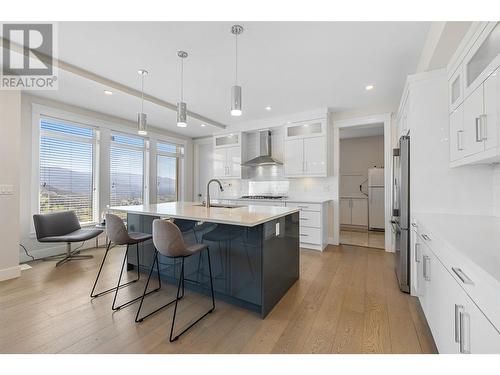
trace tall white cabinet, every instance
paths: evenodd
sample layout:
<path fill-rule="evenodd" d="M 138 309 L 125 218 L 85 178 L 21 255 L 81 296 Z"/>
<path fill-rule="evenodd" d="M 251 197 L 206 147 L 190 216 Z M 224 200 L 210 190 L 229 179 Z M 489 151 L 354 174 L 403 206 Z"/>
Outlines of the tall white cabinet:
<path fill-rule="evenodd" d="M 245 146 L 243 140 L 244 134 L 240 133 L 233 133 L 229 134 L 226 134 L 214 136 L 213 140 L 214 144 L 213 155 L 213 172 L 214 178 L 225 179 L 234 178 L 238 179 L 242 177 L 242 171 L 241 164 Z"/>
<path fill-rule="evenodd" d="M 313 120 L 293 123 L 285 125 L 284 152 L 284 174 L 288 177 L 327 177 L 330 173 L 330 132 L 328 128 L 326 119 Z"/>

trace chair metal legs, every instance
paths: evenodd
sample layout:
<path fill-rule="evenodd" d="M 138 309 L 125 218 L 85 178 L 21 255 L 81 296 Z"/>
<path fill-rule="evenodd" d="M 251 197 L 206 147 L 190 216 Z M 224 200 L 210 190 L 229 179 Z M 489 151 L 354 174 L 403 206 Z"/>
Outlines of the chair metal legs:
<path fill-rule="evenodd" d="M 121 285 L 120 284 L 123 272 L 128 255 L 129 245 L 127 245 L 127 249 L 125 253 L 122 265 L 118 282 L 117 287 L 113 288 L 115 291 L 115 293 L 112 306 L 112 310 L 115 311 L 120 309 L 131 304 L 140 299 L 144 296 L 139 296 L 133 299 L 118 306 L 115 306 L 118 292 L 120 288 L 131 283 L 136 281 L 140 278 L 140 274 L 139 267 L 137 267 L 137 272 L 138 278 L 134 281 Z M 146 294 L 149 294 L 155 292 L 160 289 L 161 285 L 160 277 L 159 272 L 159 266 L 157 263 L 157 267 L 159 287 Z M 137 245 L 137 260 L 139 261 L 138 243 Z M 151 275 L 151 271 L 148 280 L 149 281 Z M 153 264 L 154 266 L 154 261 Z M 146 287 L 147 289 L 147 284 Z"/>
<path fill-rule="evenodd" d="M 90 295 L 93 298 L 95 298 L 116 290 L 117 286 L 104 291 L 98 293 L 94 293 L 102 270 L 107 256 L 109 251 L 111 248 L 111 241 L 109 241 L 107 245 L 105 254 L 102 261 Z M 140 274 L 139 267 L 137 267 L 137 278 L 128 282 L 124 284 L 118 285 L 118 288 L 122 288 L 127 286 L 138 281 L 140 278 Z M 139 252 L 138 243 L 136 249 L 137 260 L 139 260 Z M 127 246 L 126 255 L 128 252 L 128 244 Z"/>
<path fill-rule="evenodd" d="M 140 304 L 136 314 L 135 321 L 136 323 L 141 322 L 146 318 L 152 315 L 162 309 L 170 305 L 176 301 L 176 299 L 173 300 L 142 317 L 139 317 L 144 300 L 145 296 L 146 296 L 160 289 L 161 287 L 161 281 L 160 277 L 159 268 L 158 251 L 155 251 L 155 255 L 151 267 L 145 287 L 142 296 L 140 296 Z M 154 268 L 156 262 L 158 276 L 159 286 L 157 289 L 147 292 L 147 291 Z M 184 285 L 183 275 L 181 270 L 181 276 L 180 280 L 182 280 L 182 285 Z M 182 298 L 184 294 L 184 287 L 183 288 L 183 292 L 180 298 Z"/>
<path fill-rule="evenodd" d="M 207 254 L 209 267 L 210 281 L 211 289 L 212 307 L 205 313 L 185 328 L 178 334 L 173 338 L 173 333 L 175 324 L 175 320 L 177 311 L 178 301 L 183 297 L 179 298 L 181 286 L 182 283 L 182 289 L 184 289 L 183 285 L 184 283 L 183 279 L 184 279 L 184 257 L 182 260 L 181 273 L 178 286 L 177 295 L 175 300 L 175 304 L 172 321 L 169 340 L 171 342 L 175 341 L 183 334 L 204 318 L 206 316 L 214 311 L 215 307 L 215 302 L 213 286 L 212 275 L 211 268 L 210 255 L 208 247 L 206 248 Z"/>
<path fill-rule="evenodd" d="M 94 257 L 91 255 L 79 255 L 80 251 L 79 250 L 75 251 L 71 251 L 71 243 L 67 243 L 66 246 L 66 253 L 64 254 L 56 255 L 47 257 L 42 260 L 46 260 L 45 261 L 51 260 L 55 260 L 60 259 L 56 264 L 56 268 L 57 267 L 69 261 L 73 260 L 77 260 L 90 259 Z"/>
<path fill-rule="evenodd" d="M 174 330 L 178 304 L 180 300 L 184 297 L 184 286 L 185 280 L 190 281 L 195 281 L 193 280 L 185 279 L 184 268 L 185 259 L 183 256 L 181 263 L 181 269 L 176 296 L 174 299 L 151 312 L 139 318 L 145 296 L 151 293 L 147 291 L 150 279 L 154 269 L 155 263 L 158 265 L 158 251 L 155 252 L 155 256 L 151 266 L 148 278 L 135 319 L 136 322 L 141 322 L 146 318 L 168 306 L 175 303 L 169 339 L 170 342 L 176 341 L 179 337 L 187 331 L 206 316 L 214 311 L 215 307 L 215 301 L 212 276 L 211 261 L 208 246 L 206 250 L 207 251 L 208 263 L 209 268 L 210 282 L 212 305 L 209 310 L 174 337 Z"/>

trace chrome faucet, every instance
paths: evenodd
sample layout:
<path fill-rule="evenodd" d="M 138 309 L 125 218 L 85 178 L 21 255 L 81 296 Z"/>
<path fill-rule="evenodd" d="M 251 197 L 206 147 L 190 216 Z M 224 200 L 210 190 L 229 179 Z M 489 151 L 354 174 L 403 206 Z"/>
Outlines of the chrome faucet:
<path fill-rule="evenodd" d="M 209 188 L 211 183 L 213 182 L 217 182 L 219 185 L 220 191 L 222 192 L 224 191 L 223 187 L 221 183 L 218 179 L 210 179 L 207 184 L 207 188 L 206 201 L 205 206 L 207 209 L 210 208 L 210 195 Z"/>

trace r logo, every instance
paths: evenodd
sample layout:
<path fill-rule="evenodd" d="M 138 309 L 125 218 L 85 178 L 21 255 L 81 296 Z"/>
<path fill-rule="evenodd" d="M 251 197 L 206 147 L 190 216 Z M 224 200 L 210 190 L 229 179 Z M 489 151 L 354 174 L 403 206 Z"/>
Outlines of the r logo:
<path fill-rule="evenodd" d="M 3 75 L 8 76 L 16 75 L 17 76 L 51 76 L 53 73 L 52 61 L 53 57 L 53 24 L 3 24 L 3 35 L 5 46 L 3 49 Z M 23 50 L 16 51 L 10 43 L 17 45 L 18 48 Z"/>

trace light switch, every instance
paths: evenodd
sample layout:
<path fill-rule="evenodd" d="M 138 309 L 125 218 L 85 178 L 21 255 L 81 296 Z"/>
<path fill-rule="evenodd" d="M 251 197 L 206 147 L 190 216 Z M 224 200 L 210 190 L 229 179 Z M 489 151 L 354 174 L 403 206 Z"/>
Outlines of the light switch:
<path fill-rule="evenodd" d="M 13 195 L 14 193 L 14 186 L 12 185 L 7 185 L 4 184 L 0 185 L 0 195 Z"/>

